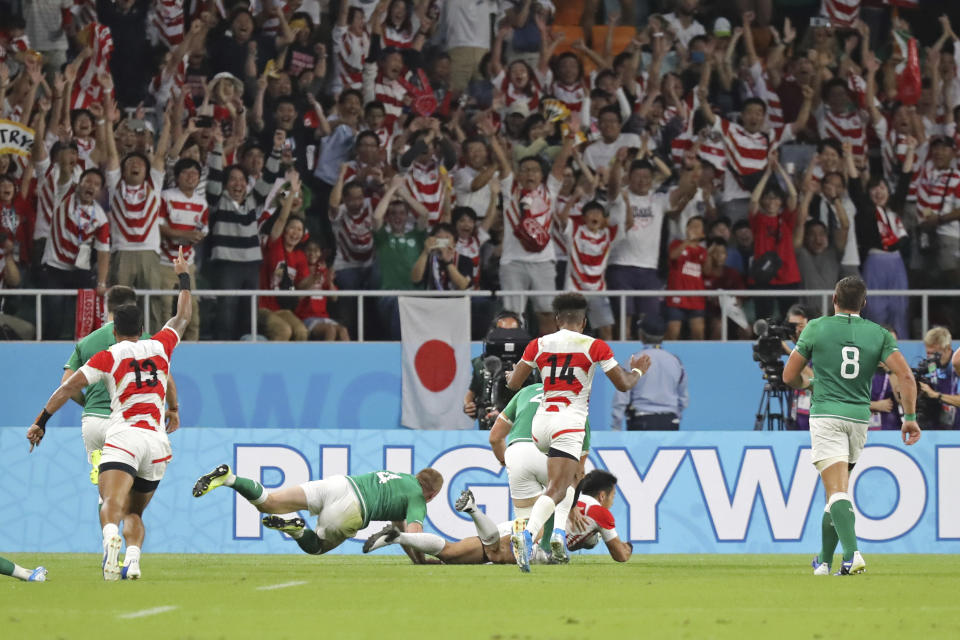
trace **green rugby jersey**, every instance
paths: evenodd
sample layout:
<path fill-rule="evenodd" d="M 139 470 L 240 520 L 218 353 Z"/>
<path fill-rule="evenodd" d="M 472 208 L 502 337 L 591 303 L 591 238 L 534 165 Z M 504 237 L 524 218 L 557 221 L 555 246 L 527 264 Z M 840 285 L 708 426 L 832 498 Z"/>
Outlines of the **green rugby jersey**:
<path fill-rule="evenodd" d="M 869 406 L 872 379 L 879 363 L 884 361 L 894 352 L 898 350 L 897 344 L 890 332 L 878 325 L 857 315 L 837 314 L 829 317 L 823 317 L 810 321 L 797 342 L 796 349 L 800 354 L 812 362 L 814 381 L 810 417 L 838 417 L 859 422 L 868 423 L 870 416 Z"/>
<path fill-rule="evenodd" d="M 506 438 L 506 445 L 509 446 L 515 442 L 532 442 L 532 421 L 542 399 L 543 389 L 543 383 L 536 383 L 520 389 L 513 397 L 504 409 L 502 415 L 512 423 L 511 429 Z M 585 426 L 585 433 L 582 453 L 588 453 L 590 444 L 590 430 L 588 419 Z"/>
<path fill-rule="evenodd" d="M 363 515 L 363 528 L 371 521 L 396 521 L 405 520 L 407 524 L 415 522 L 423 524 L 426 513 L 426 502 L 419 482 L 415 476 L 409 474 L 386 471 L 378 471 L 360 475 L 347 477 L 361 504 Z"/>
<path fill-rule="evenodd" d="M 64 366 L 65 370 L 76 371 L 94 355 L 114 345 L 116 341 L 113 329 L 113 321 L 106 323 L 83 338 L 77 343 L 68 361 Z M 82 415 L 87 416 L 109 417 L 111 413 L 111 400 L 105 384 L 101 381 L 87 387 L 84 395 L 85 399 Z M 152 338 L 150 334 L 144 333 L 142 339 Z"/>

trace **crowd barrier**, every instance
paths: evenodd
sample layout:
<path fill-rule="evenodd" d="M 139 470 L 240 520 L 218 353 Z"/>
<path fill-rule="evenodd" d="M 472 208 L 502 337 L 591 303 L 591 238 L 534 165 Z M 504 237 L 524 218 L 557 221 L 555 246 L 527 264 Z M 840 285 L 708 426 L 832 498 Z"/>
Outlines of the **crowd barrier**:
<path fill-rule="evenodd" d="M 361 473 L 381 469 L 407 473 L 431 465 L 446 478 L 442 492 L 429 505 L 426 529 L 452 540 L 476 535 L 472 522 L 456 512 L 452 506 L 461 490 L 469 486 L 486 512 L 498 522 L 510 519 L 507 476 L 486 445 L 486 434 L 476 432 L 384 430 L 242 429 L 185 427 L 171 435 L 174 457 L 144 518 L 147 529 L 145 567 L 151 553 L 300 553 L 293 540 L 261 527 L 258 512 L 229 489 L 220 488 L 197 500 L 190 493 L 196 478 L 221 462 L 229 462 L 240 475 L 261 479 L 267 487 L 287 486 L 342 473 Z M 589 465 L 608 469 L 620 479 L 613 511 L 621 538 L 632 541 L 636 553 L 817 553 L 824 496 L 811 462 L 808 435 L 796 432 L 707 432 L 643 433 L 601 432 L 594 435 Z M 955 495 L 960 482 L 960 433 L 927 431 L 917 445 L 904 447 L 898 433 L 874 432 L 853 475 L 851 488 L 858 511 L 857 530 L 863 553 L 960 553 L 960 504 Z M 7 552 L 100 552 L 96 488 L 89 483 L 79 428 L 52 428 L 38 449 L 29 454 L 23 428 L 0 428 L 2 509 L 18 516 L 0 528 L 0 550 Z M 360 541 L 383 525 L 376 522 L 334 553 L 360 553 Z"/>
<path fill-rule="evenodd" d="M 401 391 L 401 347 L 399 343 L 262 343 L 238 345 L 229 343 L 183 343 L 173 358 L 172 370 L 177 386 L 183 424 L 223 428 L 389 429 L 400 425 Z M 764 384 L 749 342 L 666 342 L 664 348 L 680 358 L 688 377 L 690 404 L 681 422 L 681 429 L 752 429 Z M 43 402 L 57 386 L 73 347 L 66 343 L 0 342 L 0 401 L 2 425 L 22 424 L 36 416 Z M 599 375 L 593 387 L 590 418 L 594 430 L 610 430 L 614 387 Z M 51 419 L 54 426 L 79 425 L 80 408 L 71 401 Z M 625 363 L 642 345 L 633 341 L 611 343 L 618 361 Z M 912 364 L 923 354 L 922 345 L 906 341 L 902 349 Z M 472 345 L 473 355 L 478 355 L 483 348 L 478 342 Z"/>

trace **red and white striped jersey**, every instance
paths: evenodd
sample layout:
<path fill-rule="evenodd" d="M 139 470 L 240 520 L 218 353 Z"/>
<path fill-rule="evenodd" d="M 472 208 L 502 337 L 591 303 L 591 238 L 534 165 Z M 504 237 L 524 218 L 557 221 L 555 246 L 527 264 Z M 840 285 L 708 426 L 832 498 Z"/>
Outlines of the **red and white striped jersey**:
<path fill-rule="evenodd" d="M 562 183 L 550 172 L 545 183 L 530 191 L 524 190 L 515 179 L 515 174 L 511 174 L 501 180 L 501 192 L 503 196 L 504 232 L 501 265 L 514 261 L 543 262 L 554 260 L 555 252 L 549 241 L 542 251 L 535 253 L 528 251 L 521 243 L 514 231 L 521 224 L 524 217 L 531 217 L 549 233 L 552 223 L 555 201 Z"/>
<path fill-rule="evenodd" d="M 577 418 L 587 419 L 590 392 L 597 365 L 606 373 L 618 365 L 607 342 L 565 329 L 555 332 L 533 340 L 527 346 L 522 357 L 522 362 L 540 371 L 544 386 L 544 395 L 537 413 L 542 414 L 562 411 L 571 413 Z"/>
<path fill-rule="evenodd" d="M 392 121 L 400 117 L 402 113 L 404 105 L 403 99 L 407 96 L 408 91 L 398 79 L 391 80 L 385 77 L 382 72 L 378 72 L 373 87 L 373 99 L 382 102 L 384 105 L 387 118 Z"/>
<path fill-rule="evenodd" d="M 608 542 L 619 537 L 615 528 L 615 520 L 612 513 L 591 496 L 581 494 L 577 504 L 583 514 L 588 526 L 584 529 L 572 527 L 567 533 L 567 546 L 571 551 L 583 548 L 592 548 L 595 544 L 595 537 L 598 533 L 604 542 Z"/>
<path fill-rule="evenodd" d="M 792 126 L 788 126 L 769 132 L 758 131 L 750 134 L 742 125 L 717 117 L 712 128 L 722 134 L 726 155 L 728 172 L 724 190 L 724 200 L 726 201 L 750 195 L 737 180 L 736 176 L 744 177 L 766 170 L 769 153 L 794 137 Z"/>
<path fill-rule="evenodd" d="M 373 205 L 370 199 L 364 199 L 363 207 L 357 216 L 351 217 L 347 212 L 346 206 L 341 204 L 332 220 L 333 231 L 336 239 L 337 248 L 334 266 L 336 270 L 371 266 L 374 257 L 373 234 L 374 228 Z"/>
<path fill-rule="evenodd" d="M 111 399 L 111 410 L 114 417 L 120 416 L 127 426 L 165 433 L 163 418 L 165 398 L 172 354 L 181 337 L 168 325 L 149 339 L 119 342 L 91 357 L 80 369 L 90 384 L 101 382 L 105 384 Z"/>
<path fill-rule="evenodd" d="M 495 89 L 503 93 L 504 97 L 504 103 L 508 107 L 518 102 L 525 105 L 531 113 L 535 112 L 539 107 L 539 97 L 542 92 L 541 86 L 542 84 L 535 71 L 530 73 L 529 87 L 529 91 L 525 91 L 521 88 L 516 87 L 509 79 L 506 69 L 502 69 L 491 81 Z"/>
<path fill-rule="evenodd" d="M 579 81 L 570 85 L 566 85 L 558 81 L 554 81 L 549 85 L 547 93 L 552 95 L 563 103 L 571 113 L 576 113 L 582 111 L 584 103 L 589 94 L 586 86 L 583 81 Z"/>
<path fill-rule="evenodd" d="M 334 85 L 337 92 L 347 89 L 362 90 L 363 78 L 363 66 L 369 53 L 370 37 L 366 31 L 360 36 L 353 35 L 346 26 L 336 26 L 333 30 L 333 48 L 336 60 Z"/>
<path fill-rule="evenodd" d="M 382 46 L 384 49 L 393 48 L 402 50 L 412 48 L 417 32 L 413 28 L 406 30 L 398 30 L 391 25 L 384 23 L 383 27 Z"/>
<path fill-rule="evenodd" d="M 92 23 L 86 27 L 89 45 L 94 52 L 81 63 L 73 89 L 71 97 L 71 109 L 88 108 L 91 103 L 101 101 L 103 97 L 103 91 L 99 79 L 100 73 L 109 72 L 109 63 L 114 47 L 113 39 L 109 28 L 99 23 Z"/>
<path fill-rule="evenodd" d="M 89 205 L 84 205 L 79 202 L 76 195 L 76 186 L 72 185 L 54 211 L 51 220 L 49 239 L 46 244 L 42 263 L 65 271 L 75 269 L 78 255 L 82 245 L 92 244 L 92 251 L 108 251 L 110 247 L 110 225 L 106 214 L 96 201 Z"/>
<path fill-rule="evenodd" d="M 884 175 L 887 184 L 892 192 L 895 188 L 897 176 L 905 160 L 907 147 L 906 140 L 908 135 L 897 132 L 887 117 L 873 123 L 873 127 L 876 135 L 881 141 L 881 153 Z M 916 180 L 911 182 L 908 199 L 911 203 L 916 200 Z"/>
<path fill-rule="evenodd" d="M 183 41 L 184 34 L 184 17 L 183 0 L 154 0 L 148 15 L 148 32 L 153 42 L 171 50 Z"/>
<path fill-rule="evenodd" d="M 606 289 L 604 274 L 606 269 L 612 243 L 616 239 L 620 225 L 612 217 L 607 227 L 591 232 L 581 219 L 568 219 L 565 232 L 569 261 L 566 286 L 566 290 L 591 291 L 601 291 Z M 623 207 L 613 207 L 614 210 L 622 211 Z"/>
<path fill-rule="evenodd" d="M 564 195 L 558 194 L 555 200 L 554 209 L 554 218 L 551 227 L 551 234 L 554 244 L 556 252 L 556 259 L 566 261 L 568 258 L 567 253 L 566 238 L 565 227 L 560 224 L 556 217 L 556 213 L 562 211 L 572 197 L 572 194 Z M 589 199 L 583 198 L 572 205 L 568 213 L 571 220 L 578 220 L 582 214 L 582 206 L 587 203 Z"/>
<path fill-rule="evenodd" d="M 821 138 L 835 138 L 842 143 L 849 142 L 855 155 L 864 155 L 866 148 L 866 140 L 864 122 L 859 112 L 853 111 L 840 115 L 835 114 L 828 108 L 822 105 L 817 111 L 816 116 L 818 127 L 818 132 Z"/>
<path fill-rule="evenodd" d="M 932 161 L 927 161 L 923 165 L 917 180 L 917 209 L 929 209 L 940 216 L 960 209 L 960 171 L 951 167 L 943 170 L 936 169 Z M 954 221 L 937 227 L 937 234 L 953 237 L 960 237 L 960 223 Z"/>
<path fill-rule="evenodd" d="M 160 211 L 164 172 L 160 170 L 149 169 L 149 175 L 141 185 L 129 187 L 121 177 L 119 169 L 107 172 L 107 183 L 109 190 L 112 247 L 113 251 L 160 250 L 160 237 L 157 222 Z"/>
<path fill-rule="evenodd" d="M 828 18 L 834 27 L 849 28 L 853 27 L 859 16 L 859 12 L 861 0 L 823 0 L 821 7 L 821 15 Z"/>
<path fill-rule="evenodd" d="M 405 176 L 405 183 L 410 192 L 424 207 L 428 212 L 428 225 L 433 225 L 440 219 L 444 195 L 449 187 L 446 172 L 435 159 L 425 164 L 414 162 Z"/>
<path fill-rule="evenodd" d="M 207 234 L 209 230 L 209 207 L 203 192 L 195 189 L 192 196 L 187 196 L 178 188 L 165 189 L 161 194 L 161 205 L 159 217 L 159 226 L 165 226 L 176 231 L 189 231 L 196 230 Z M 169 238 L 161 237 L 160 252 L 160 263 L 171 266 L 179 251 L 182 246 L 184 257 L 188 264 L 194 264 L 194 246 L 185 242 L 181 244 Z"/>
<path fill-rule="evenodd" d="M 57 206 L 69 190 L 78 183 L 82 170 L 79 165 L 74 166 L 70 179 L 63 184 L 59 184 L 61 170 L 59 164 L 51 162 L 49 158 L 42 162 L 35 164 L 35 170 L 38 177 L 37 186 L 37 212 L 32 240 L 46 239 L 50 234 L 52 215 Z"/>
<path fill-rule="evenodd" d="M 766 115 L 766 120 L 767 126 L 774 130 L 784 127 L 783 111 L 779 95 L 770 88 L 770 82 L 768 74 L 759 61 L 750 67 L 750 73 L 754 83 L 750 89 L 754 97 L 762 99 L 767 104 Z"/>

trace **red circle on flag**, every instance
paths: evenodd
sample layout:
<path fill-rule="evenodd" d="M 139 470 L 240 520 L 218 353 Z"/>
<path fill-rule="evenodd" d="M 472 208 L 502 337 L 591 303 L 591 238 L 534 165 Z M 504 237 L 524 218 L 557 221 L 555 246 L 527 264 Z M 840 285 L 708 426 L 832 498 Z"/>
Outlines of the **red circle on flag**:
<path fill-rule="evenodd" d="M 415 369 L 421 382 L 426 389 L 433 392 L 439 392 L 449 387 L 455 378 L 456 370 L 456 359 L 453 347 L 449 344 L 440 340 L 433 339 L 423 343 L 417 351 L 414 360 Z"/>

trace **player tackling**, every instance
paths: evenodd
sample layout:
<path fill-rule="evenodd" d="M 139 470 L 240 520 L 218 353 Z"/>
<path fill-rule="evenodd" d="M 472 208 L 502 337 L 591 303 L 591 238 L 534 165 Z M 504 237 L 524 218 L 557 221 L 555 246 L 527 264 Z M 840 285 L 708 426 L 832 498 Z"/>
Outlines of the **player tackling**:
<path fill-rule="evenodd" d="M 813 562 L 814 575 L 829 575 L 838 539 L 843 548 L 843 561 L 837 575 L 861 574 L 867 566 L 857 546 L 852 496 L 848 493 L 849 474 L 859 458 L 866 442 L 870 412 L 871 381 L 879 362 L 883 362 L 899 379 L 901 392 L 900 402 L 905 412 L 901 433 L 904 443 L 910 446 L 919 440 L 921 431 L 916 421 L 916 385 L 912 372 L 890 332 L 859 315 L 866 302 L 866 286 L 858 276 L 848 276 L 836 285 L 833 300 L 835 315 L 809 321 L 784 367 L 784 382 L 797 389 L 812 388 L 812 403 L 810 417 L 811 459 L 820 474 L 826 494 L 826 506 L 822 524 L 822 550 Z M 802 371 L 811 360 L 814 376 L 810 380 Z"/>
<path fill-rule="evenodd" d="M 629 372 L 619 367 L 608 344 L 583 334 L 586 324 L 587 299 L 579 293 L 564 293 L 554 299 L 553 307 L 559 331 L 530 341 L 506 385 L 513 390 L 518 390 L 534 368 L 539 369 L 543 382 L 544 395 L 533 421 L 531 435 L 538 448 L 547 455 L 548 486 L 534 504 L 525 529 L 513 535 L 514 553 L 518 567 L 524 572 L 529 572 L 534 540 L 552 513 L 555 519 L 555 528 L 550 537 L 554 557 L 566 557 L 566 522 L 573 504 L 575 480 L 579 470 L 593 376 L 598 365 L 619 391 L 630 390 L 650 366 L 649 356 L 632 357 Z"/>
<path fill-rule="evenodd" d="M 128 546 L 123 569 L 117 564 L 122 541 L 119 534 L 119 524 L 129 512 L 141 517 L 163 476 L 172 454 L 163 419 L 163 414 L 172 354 L 192 316 L 188 268 L 181 251 L 174 263 L 180 286 L 176 316 L 150 339 L 142 340 L 143 318 L 141 310 L 134 304 L 121 305 L 115 310 L 113 329 L 117 342 L 108 349 L 98 352 L 66 380 L 51 396 L 27 434 L 32 450 L 44 437 L 47 420 L 69 400 L 89 385 L 104 381 L 111 400 L 111 424 L 106 430 L 99 470 L 98 488 L 103 502 L 100 512 L 104 551 L 102 568 L 104 580 L 115 581 L 122 577 L 136 579 L 140 577 L 140 546 Z"/>

